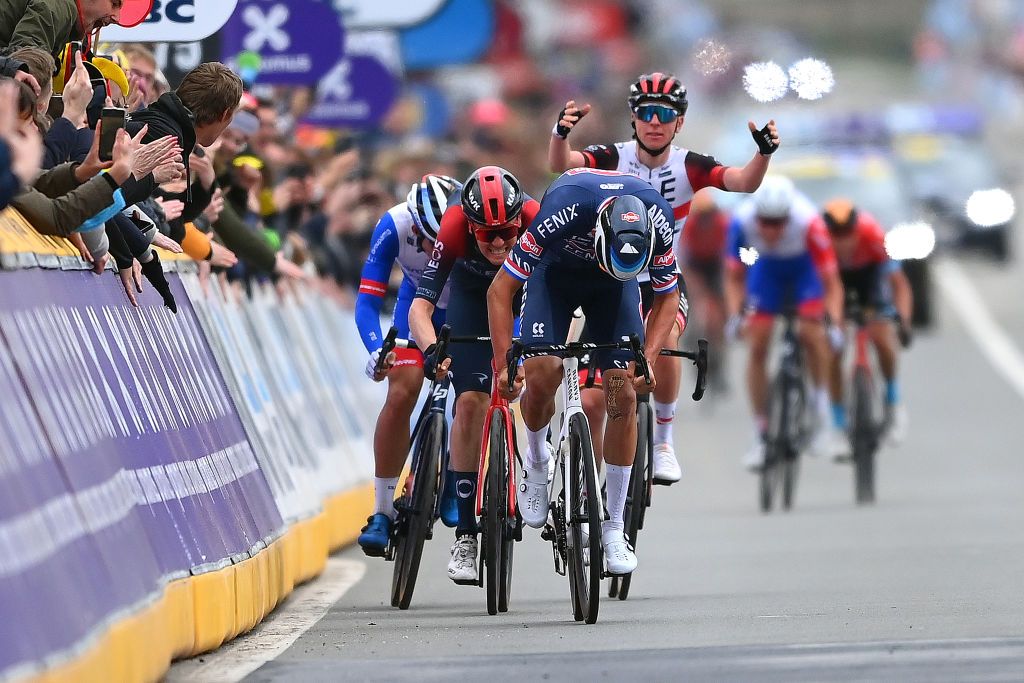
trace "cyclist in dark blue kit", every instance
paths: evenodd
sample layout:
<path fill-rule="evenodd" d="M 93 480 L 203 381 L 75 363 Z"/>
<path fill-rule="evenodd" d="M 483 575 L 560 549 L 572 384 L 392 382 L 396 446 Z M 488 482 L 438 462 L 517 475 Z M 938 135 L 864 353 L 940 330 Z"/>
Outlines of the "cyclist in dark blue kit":
<path fill-rule="evenodd" d="M 520 328 L 525 345 L 564 343 L 575 308 L 582 307 L 590 334 L 596 342 L 616 341 L 635 333 L 644 338 L 644 352 L 652 366 L 675 321 L 679 298 L 673 242 L 672 207 L 649 183 L 629 174 L 591 169 L 571 169 L 549 186 L 537 215 L 506 260 L 488 290 L 488 313 L 495 367 L 499 369 L 502 385 L 507 390 L 505 359 L 512 337 L 511 300 L 526 282 Z M 632 463 L 636 453 L 636 391 L 647 392 L 655 388 L 636 375 L 630 351 L 610 351 L 597 354 L 597 363 L 602 372 L 608 422 L 604 436 L 608 516 L 601 531 L 608 573 L 625 574 L 635 570 L 637 561 L 623 534 L 623 514 Z M 562 368 L 558 357 L 533 357 L 523 363 L 529 381 L 520 405 L 528 437 L 525 470 L 517 499 L 524 522 L 538 529 L 546 523 L 548 507 L 546 431 L 555 409 L 554 397 L 561 381 Z M 637 275 L 648 271 L 655 297 L 645 336 Z"/>

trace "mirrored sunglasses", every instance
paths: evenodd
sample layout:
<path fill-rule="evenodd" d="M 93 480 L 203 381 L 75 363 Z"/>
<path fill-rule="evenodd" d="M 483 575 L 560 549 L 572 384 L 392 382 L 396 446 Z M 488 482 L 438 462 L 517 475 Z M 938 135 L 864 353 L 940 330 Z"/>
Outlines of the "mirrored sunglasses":
<path fill-rule="evenodd" d="M 671 107 L 660 105 L 649 104 L 640 106 L 635 109 L 635 113 L 638 119 L 644 122 L 651 122 L 656 115 L 661 123 L 665 124 L 674 122 L 679 116 L 679 112 Z"/>

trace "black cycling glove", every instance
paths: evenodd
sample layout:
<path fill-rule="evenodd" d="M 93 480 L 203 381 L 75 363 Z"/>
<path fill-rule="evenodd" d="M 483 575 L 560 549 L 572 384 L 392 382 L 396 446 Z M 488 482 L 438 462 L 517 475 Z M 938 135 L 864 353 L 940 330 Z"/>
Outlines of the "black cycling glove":
<path fill-rule="evenodd" d="M 555 126 L 553 130 L 553 134 L 565 140 L 572 129 L 563 125 L 562 120 L 566 114 L 566 110 L 564 107 L 558 115 Z"/>
<path fill-rule="evenodd" d="M 766 126 L 758 130 L 751 131 L 751 134 L 758 147 L 760 154 L 766 156 L 770 155 L 779 148 L 779 144 L 773 141 L 768 124 L 764 125 Z"/>
<path fill-rule="evenodd" d="M 913 332 L 909 325 L 902 322 L 900 322 L 897 329 L 898 336 L 901 346 L 905 349 L 911 346 L 913 339 Z"/>
<path fill-rule="evenodd" d="M 429 380 L 434 380 L 436 377 L 437 365 L 437 357 L 436 353 L 437 345 L 435 342 L 423 350 L 424 363 L 423 368 L 425 378 Z"/>

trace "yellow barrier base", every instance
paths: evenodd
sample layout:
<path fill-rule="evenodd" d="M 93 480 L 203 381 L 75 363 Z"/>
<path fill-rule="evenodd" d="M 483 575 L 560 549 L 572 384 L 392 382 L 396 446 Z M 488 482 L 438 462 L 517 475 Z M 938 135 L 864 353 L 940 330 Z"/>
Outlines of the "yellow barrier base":
<path fill-rule="evenodd" d="M 323 512 L 294 524 L 277 540 L 248 560 L 222 569 L 170 582 L 165 587 L 161 597 L 143 609 L 111 626 L 95 645 L 74 660 L 30 679 L 42 683 L 106 683 L 110 681 L 157 681 L 166 673 L 172 660 L 192 656 L 215 649 L 225 642 L 250 630 L 267 616 L 298 584 L 313 578 L 323 571 L 329 553 L 354 542 L 373 505 L 373 487 L 371 482 L 325 500 Z"/>

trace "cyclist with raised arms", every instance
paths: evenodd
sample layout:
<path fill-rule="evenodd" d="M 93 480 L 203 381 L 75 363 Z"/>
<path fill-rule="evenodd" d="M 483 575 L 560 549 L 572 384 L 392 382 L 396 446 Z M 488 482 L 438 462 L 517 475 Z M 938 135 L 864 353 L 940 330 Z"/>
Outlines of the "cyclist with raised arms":
<path fill-rule="evenodd" d="M 867 322 L 868 332 L 876 350 L 880 369 L 885 381 L 885 422 L 888 426 L 887 434 L 891 442 L 899 444 L 905 437 L 907 426 L 907 413 L 901 401 L 897 377 L 898 352 L 897 337 L 903 346 L 908 346 L 911 340 L 911 331 L 907 322 L 911 320 L 913 301 L 911 286 L 898 261 L 892 260 L 886 251 L 884 229 L 872 215 L 857 208 L 848 198 L 837 198 L 826 203 L 822 214 L 831 237 L 844 289 L 848 294 L 854 292 L 860 305 L 870 310 L 872 315 Z M 845 404 L 843 400 L 843 378 L 840 354 L 836 354 L 833 361 L 830 386 L 832 398 L 833 424 L 838 430 L 847 429 Z"/>
<path fill-rule="evenodd" d="M 827 386 L 832 350 L 842 346 L 842 329 L 834 323 L 825 328 L 824 317 L 826 313 L 835 321 L 842 321 L 843 291 L 833 249 L 823 220 L 810 200 L 798 192 L 790 180 L 780 176 L 768 176 L 754 195 L 739 206 L 733 214 L 727 255 L 726 303 L 729 314 L 726 337 L 735 338 L 741 329 L 744 300 L 752 312 L 742 332 L 749 347 L 747 382 L 755 423 L 755 443 L 743 458 L 744 465 L 754 471 L 764 464 L 767 421 L 767 359 L 774 318 L 793 305 L 799 318 L 798 336 L 806 352 L 807 364 L 814 388 L 812 395 L 818 419 L 816 432 L 811 442 L 811 454 L 825 456 L 847 449 L 845 434 L 833 429 Z"/>
<path fill-rule="evenodd" d="M 375 480 L 375 510 L 357 540 L 366 555 L 383 557 L 397 512 L 393 506 L 398 481 L 409 449 L 410 433 L 410 418 L 423 382 L 423 355 L 414 348 L 394 350 L 384 362 L 382 372 L 376 371 L 383 343 L 380 322 L 380 314 L 394 263 L 398 263 L 403 273 L 392 321 L 401 338 L 409 338 L 409 310 L 418 284 L 432 252 L 449 196 L 461 189 L 461 184 L 449 177 L 441 175 L 424 175 L 420 182 L 413 184 L 405 202 L 389 209 L 378 221 L 371 238 L 371 250 L 363 269 L 355 309 L 355 319 L 363 343 L 370 355 L 366 367 L 367 376 L 377 382 L 388 379 L 387 397 L 377 420 L 374 437 Z M 448 526 L 455 526 L 454 498 L 448 498 L 442 508 L 442 519 Z M 434 323 L 441 325 L 448 299 L 446 290 L 439 298 Z"/>
<path fill-rule="evenodd" d="M 430 259 L 421 278 L 410 310 L 409 323 L 415 337 L 425 348 L 426 363 L 423 371 L 429 377 L 443 375 L 449 366 L 447 361 L 437 368 L 432 357 L 436 338 L 431 319 L 450 279 L 450 290 L 446 321 L 454 336 L 486 336 L 488 332 L 486 289 L 516 243 L 524 227 L 532 221 L 540 204 L 522 192 L 519 182 L 511 173 L 497 166 L 486 166 L 475 171 L 466 181 L 460 193 L 453 194 L 441 221 L 441 227 Z M 455 411 L 449 446 L 451 467 L 454 473 L 458 510 L 458 524 L 448 569 L 448 577 L 458 584 L 476 584 L 478 546 L 475 510 L 477 472 L 484 421 L 489 403 L 492 373 L 489 350 L 482 344 L 452 344 L 449 348 L 452 385 L 456 395 Z M 512 316 L 511 301 L 507 313 Z"/>
<path fill-rule="evenodd" d="M 569 133 L 592 108 L 589 104 L 578 106 L 574 100 L 568 101 L 560 113 L 550 139 L 548 159 L 551 171 L 560 172 L 569 168 L 586 167 L 629 173 L 649 182 L 672 205 L 675 234 L 679 233 L 695 192 L 707 186 L 735 192 L 752 192 L 758 188 L 768 168 L 769 156 L 778 148 L 779 139 L 774 120 L 759 130 L 752 121 L 747 124 L 759 150 L 744 167 L 727 167 L 710 157 L 673 145 L 673 140 L 683 126 L 688 104 L 686 87 L 672 74 L 655 72 L 640 76 L 630 87 L 628 101 L 634 133 L 633 140 L 609 145 L 592 145 L 581 151 L 573 150 L 567 140 Z M 672 439 L 672 428 L 681 381 L 681 360 L 673 357 L 659 357 L 656 367 L 660 380 L 654 394 L 654 405 L 657 422 L 655 430 L 654 477 L 656 483 L 671 484 L 682 478 Z M 679 314 L 665 344 L 674 348 L 685 327 L 688 306 L 684 279 L 679 277 Z M 640 279 L 645 313 L 650 312 L 652 289 L 646 275 L 642 274 Z"/>
<path fill-rule="evenodd" d="M 494 362 L 499 369 L 500 390 L 511 398 L 519 391 L 508 392 L 506 358 L 512 340 L 513 322 L 510 310 L 514 295 L 526 284 L 521 324 L 524 345 L 564 343 L 575 308 L 583 308 L 590 336 L 596 342 L 618 341 L 634 333 L 645 338 L 644 353 L 652 366 L 671 330 L 679 302 L 670 204 L 648 183 L 630 174 L 575 168 L 561 175 L 546 191 L 539 212 L 491 284 L 487 298 Z M 631 468 L 636 451 L 636 391 L 649 391 L 655 387 L 636 374 L 630 351 L 597 352 L 595 362 L 602 371 L 607 421 L 604 437 L 608 519 L 602 529 L 606 568 L 610 574 L 626 574 L 634 570 L 638 560 L 624 538 L 623 516 Z M 545 525 L 549 509 L 547 429 L 555 409 L 554 398 L 562 380 L 562 366 L 558 357 L 543 356 L 526 359 L 524 365 L 527 387 L 520 404 L 527 435 L 525 467 L 518 493 L 519 510 L 525 522 L 536 529 Z M 637 275 L 649 269 L 654 298 L 645 336 Z"/>

